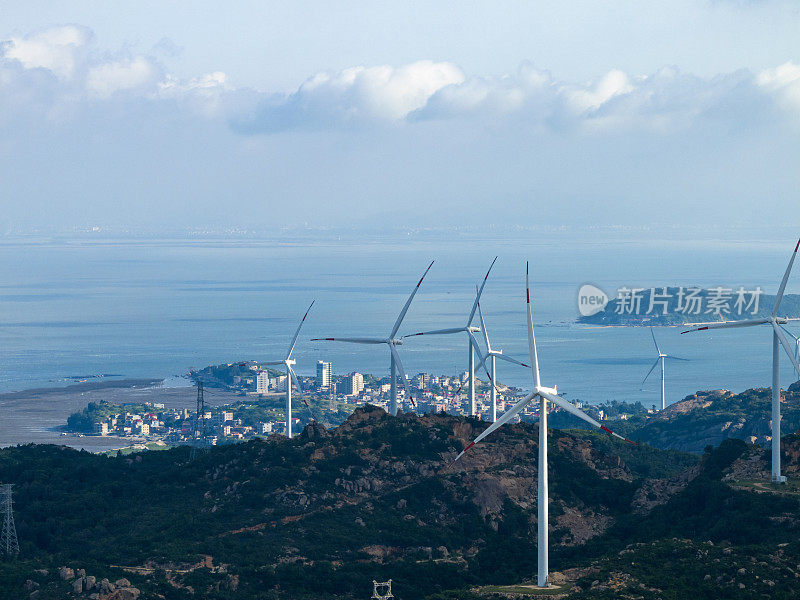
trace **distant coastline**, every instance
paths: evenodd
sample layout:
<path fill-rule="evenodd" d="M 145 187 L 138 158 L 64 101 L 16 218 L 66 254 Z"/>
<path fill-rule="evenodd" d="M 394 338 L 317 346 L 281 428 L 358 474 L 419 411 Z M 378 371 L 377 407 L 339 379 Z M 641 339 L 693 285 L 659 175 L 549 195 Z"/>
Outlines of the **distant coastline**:
<path fill-rule="evenodd" d="M 744 310 L 736 310 L 736 294 L 733 292 L 727 305 L 729 312 L 709 310 L 714 295 L 711 290 L 701 288 L 694 298 L 696 310 L 686 310 L 687 304 L 691 302 L 687 297 L 679 295 L 679 290 L 687 288 L 668 287 L 665 294 L 662 288 L 655 288 L 639 290 L 637 304 L 633 307 L 630 299 L 622 300 L 618 297 L 610 299 L 604 309 L 592 315 L 578 317 L 576 323 L 583 325 L 591 325 L 607 327 L 647 327 L 651 326 L 668 327 L 732 320 L 739 320 L 763 318 L 770 316 L 777 296 L 761 293 L 756 306 L 742 307 Z M 800 318 L 800 294 L 785 294 L 780 307 L 780 316 L 792 318 Z M 654 296 L 651 303 L 652 291 L 663 296 Z"/>
<path fill-rule="evenodd" d="M 165 380 L 162 378 L 132 378 L 115 380 L 83 382 L 62 386 L 45 387 L 0 393 L 0 400 L 9 400 L 61 393 L 70 393 L 118 388 L 147 387 L 154 387 L 159 385 Z"/>

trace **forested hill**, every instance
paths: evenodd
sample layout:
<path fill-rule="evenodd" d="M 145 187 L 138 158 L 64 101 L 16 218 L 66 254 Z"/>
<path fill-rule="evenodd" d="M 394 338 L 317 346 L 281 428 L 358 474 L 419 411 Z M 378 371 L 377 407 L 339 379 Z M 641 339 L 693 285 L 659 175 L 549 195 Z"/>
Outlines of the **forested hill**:
<path fill-rule="evenodd" d="M 763 318 L 770 316 L 775 305 L 776 295 L 760 294 L 756 303 L 751 290 L 745 291 L 741 296 L 733 289 L 717 291 L 712 289 L 664 287 L 640 289 L 634 292 L 625 292 L 621 297 L 611 298 L 603 310 L 590 316 L 580 316 L 577 321 L 584 324 L 614 326 L 667 326 L 718 321 Z M 800 318 L 800 294 L 785 294 L 780 306 L 780 316 Z"/>
<path fill-rule="evenodd" d="M 392 579 L 398 599 L 468 599 L 491 596 L 493 587 L 529 580 L 535 573 L 537 426 L 524 423 L 501 428 L 453 466 L 452 459 L 488 423 L 440 414 L 391 416 L 369 405 L 356 411 L 344 424 L 330 432 L 313 423 L 292 441 L 279 437 L 214 448 L 190 462 L 187 448 L 122 457 L 106 457 L 53 446 L 24 446 L 0 450 L 0 480 L 15 484 L 15 513 L 21 548 L 19 560 L 0 562 L 0 598 L 89 598 L 104 577 L 103 598 L 117 600 L 130 597 L 180 599 L 345 599 L 370 597 L 372 580 Z M 641 598 L 714 597 L 722 588 L 726 598 L 794 597 L 778 591 L 796 589 L 795 566 L 800 560 L 797 497 L 767 489 L 756 494 L 730 475 L 736 465 L 744 464 L 748 478 L 764 466 L 762 450 L 732 439 L 702 457 L 622 443 L 601 433 L 553 430 L 550 440 L 551 559 L 555 580 L 564 582 L 574 598 L 612 598 L 623 592 Z"/>

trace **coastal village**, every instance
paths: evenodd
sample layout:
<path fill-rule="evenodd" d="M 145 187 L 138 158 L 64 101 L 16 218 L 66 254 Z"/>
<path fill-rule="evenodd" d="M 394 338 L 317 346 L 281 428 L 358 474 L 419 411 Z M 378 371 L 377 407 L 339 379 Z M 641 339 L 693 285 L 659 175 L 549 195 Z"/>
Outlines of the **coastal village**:
<path fill-rule="evenodd" d="M 134 449 L 166 447 L 196 443 L 202 438 L 207 445 L 225 444 L 262 436 L 286 433 L 285 408 L 287 375 L 273 369 L 262 368 L 258 363 L 228 363 L 190 372 L 189 378 L 196 383 L 202 382 L 205 398 L 213 398 L 221 392 L 235 399 L 216 406 L 204 403 L 202 409 L 166 407 L 164 403 L 150 401 L 120 404 L 102 401 L 92 402 L 82 411 L 69 416 L 65 431 L 80 435 L 113 436 L 129 439 Z M 392 384 L 389 377 L 378 378 L 357 372 L 334 376 L 331 362 L 318 361 L 315 377 L 298 376 L 303 394 L 293 399 L 292 429 L 296 433 L 313 420 L 332 427 L 341 424 L 358 406 L 369 404 L 388 409 Z M 466 371 L 456 375 L 417 374 L 409 380 L 410 400 L 398 381 L 398 397 L 405 410 L 419 413 L 440 412 L 456 415 L 469 415 L 469 375 Z M 478 419 L 488 420 L 490 415 L 490 384 L 475 378 L 475 396 Z M 524 391 L 496 383 L 498 413 L 522 396 Z M 535 420 L 538 416 L 538 403 L 533 403 L 516 416 L 514 420 Z M 608 418 L 603 408 L 592 411 L 600 421 Z M 628 414 L 616 414 L 614 418 L 626 419 Z M 560 412 L 556 406 L 549 412 Z"/>

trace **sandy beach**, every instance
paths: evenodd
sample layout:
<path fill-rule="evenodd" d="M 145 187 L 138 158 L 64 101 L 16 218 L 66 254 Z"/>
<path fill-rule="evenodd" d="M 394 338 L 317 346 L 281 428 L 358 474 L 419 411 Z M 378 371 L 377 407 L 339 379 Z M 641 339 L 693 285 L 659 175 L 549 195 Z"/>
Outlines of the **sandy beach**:
<path fill-rule="evenodd" d="M 125 447 L 135 442 L 132 438 L 66 435 L 57 429 L 66 424 L 66 420 L 71 413 L 82 410 L 89 402 L 107 401 L 118 404 L 137 402 L 163 403 L 167 408 L 196 408 L 196 388 L 190 386 L 182 387 L 163 387 L 160 379 L 153 378 L 81 383 L 61 388 L 43 388 L 0 394 L 0 409 L 4 417 L 0 420 L 0 447 L 29 443 L 52 444 L 64 445 L 93 452 L 98 452 Z M 238 398 L 235 394 L 214 389 L 205 391 L 205 403 L 214 406 L 228 403 Z"/>

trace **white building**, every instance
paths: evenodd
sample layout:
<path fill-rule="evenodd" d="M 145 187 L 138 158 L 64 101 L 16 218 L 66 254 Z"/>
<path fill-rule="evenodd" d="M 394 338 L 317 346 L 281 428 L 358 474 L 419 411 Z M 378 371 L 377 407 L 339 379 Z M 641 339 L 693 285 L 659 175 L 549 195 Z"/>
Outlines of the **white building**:
<path fill-rule="evenodd" d="M 354 371 L 353 373 L 345 377 L 342 384 L 342 392 L 346 395 L 357 395 L 361 393 L 364 387 L 363 375 Z"/>
<path fill-rule="evenodd" d="M 317 361 L 316 380 L 317 388 L 327 388 L 331 386 L 332 366 L 330 362 Z"/>
<path fill-rule="evenodd" d="M 257 372 L 256 381 L 256 393 L 260 394 L 264 394 L 268 392 L 270 387 L 270 380 L 268 371 L 262 371 Z"/>

